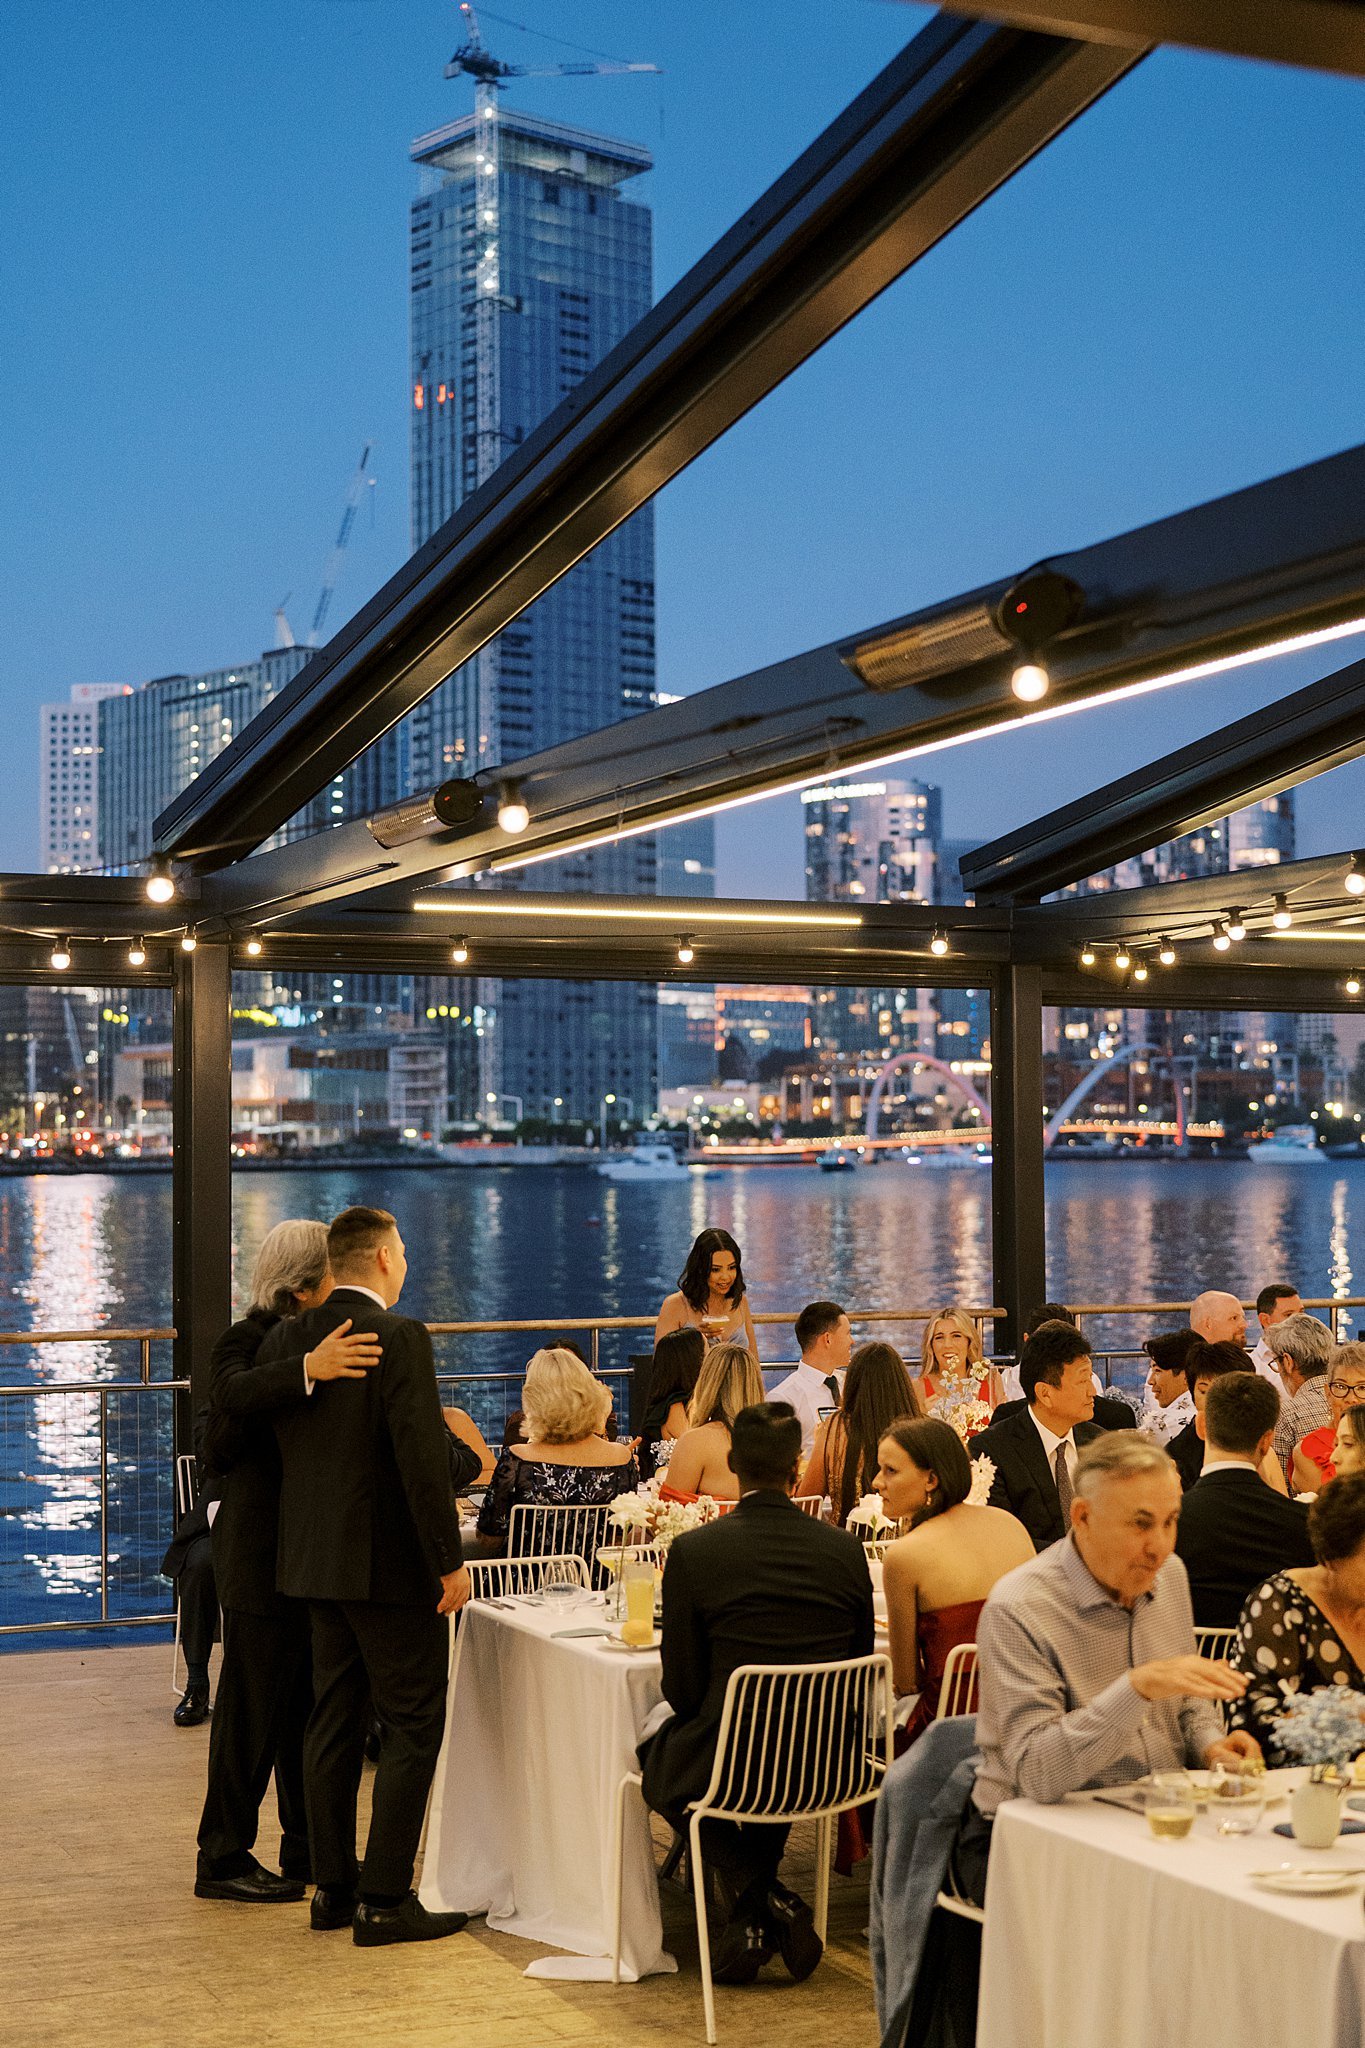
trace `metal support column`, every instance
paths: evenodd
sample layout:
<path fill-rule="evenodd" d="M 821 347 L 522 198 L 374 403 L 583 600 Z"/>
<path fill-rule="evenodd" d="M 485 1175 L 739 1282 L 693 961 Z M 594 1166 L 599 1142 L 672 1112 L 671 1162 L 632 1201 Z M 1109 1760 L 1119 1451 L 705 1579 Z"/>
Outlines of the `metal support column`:
<path fill-rule="evenodd" d="M 231 969 L 228 943 L 201 943 L 193 953 L 176 952 L 173 1046 L 173 1310 L 176 1332 L 174 1359 L 176 1377 L 191 1381 L 190 1414 L 207 1398 L 207 1368 L 212 1347 L 228 1326 L 231 1313 Z M 178 1434 L 180 1449 L 191 1449 L 184 1414 Z"/>
<path fill-rule="evenodd" d="M 1007 1321 L 997 1336 L 1007 1349 L 1019 1345 L 1024 1317 L 1046 1299 L 1044 1192 L 1044 1104 L 1042 1074 L 1042 996 L 1040 971 L 1037 967 L 1016 965 L 1000 970 L 992 986 L 992 1202 L 994 1299 L 1007 1310 Z"/>

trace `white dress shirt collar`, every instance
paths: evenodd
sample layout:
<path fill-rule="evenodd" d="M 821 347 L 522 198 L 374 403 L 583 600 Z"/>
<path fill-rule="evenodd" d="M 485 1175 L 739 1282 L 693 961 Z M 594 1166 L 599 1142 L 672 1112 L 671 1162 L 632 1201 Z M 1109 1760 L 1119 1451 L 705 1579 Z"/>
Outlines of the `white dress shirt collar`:
<path fill-rule="evenodd" d="M 1042 1440 L 1046 1456 L 1050 1467 L 1054 1466 L 1058 1449 L 1064 1444 L 1074 1453 L 1076 1449 L 1073 1430 L 1069 1430 L 1062 1436 L 1057 1435 L 1041 1422 L 1035 1409 L 1030 1405 L 1028 1412 Z"/>
<path fill-rule="evenodd" d="M 339 1284 L 334 1292 L 345 1292 L 362 1294 L 369 1298 L 382 1310 L 389 1313 L 389 1306 L 375 1290 L 361 1285 L 358 1283 L 344 1282 Z"/>

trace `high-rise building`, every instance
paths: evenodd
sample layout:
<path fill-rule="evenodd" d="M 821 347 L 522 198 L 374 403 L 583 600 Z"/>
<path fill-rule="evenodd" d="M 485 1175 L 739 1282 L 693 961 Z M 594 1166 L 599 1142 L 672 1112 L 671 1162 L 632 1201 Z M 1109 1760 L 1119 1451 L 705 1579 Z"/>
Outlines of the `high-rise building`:
<path fill-rule="evenodd" d="M 646 313 L 652 301 L 651 213 L 627 188 L 652 162 L 641 147 L 490 103 L 413 143 L 422 186 L 411 208 L 411 506 L 413 546 L 420 547 Z M 648 507 L 634 515 L 472 660 L 452 675 L 406 719 L 414 787 L 504 764 L 651 708 L 655 702 L 653 516 Z M 652 1112 L 658 1088 L 657 1000 L 652 985 L 608 982 L 573 985 L 524 981 L 480 984 L 479 1100 L 521 1106 L 525 1115 L 596 1120 L 603 1095 L 614 1094 L 637 1120 Z M 705 827 L 675 851 L 649 836 L 503 877 L 503 886 L 605 893 L 658 893 L 662 876 L 671 893 L 711 893 L 711 834 Z"/>
<path fill-rule="evenodd" d="M 936 786 L 878 776 L 874 779 L 828 783 L 805 789 L 801 798 L 805 819 L 807 900 L 885 902 L 939 900 L 938 873 L 942 835 L 941 792 Z"/>
<path fill-rule="evenodd" d="M 72 874 L 93 871 L 101 866 L 99 823 L 99 705 L 103 700 L 130 694 L 127 684 L 106 683 L 73 685 L 68 703 L 43 705 L 40 711 L 39 870 L 53 874 Z"/>

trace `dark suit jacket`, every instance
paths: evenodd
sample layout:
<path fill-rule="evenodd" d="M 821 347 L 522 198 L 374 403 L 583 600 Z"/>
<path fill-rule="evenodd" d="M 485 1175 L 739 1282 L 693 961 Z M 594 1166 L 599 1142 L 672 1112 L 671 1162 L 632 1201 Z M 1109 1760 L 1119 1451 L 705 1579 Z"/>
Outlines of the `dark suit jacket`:
<path fill-rule="evenodd" d="M 327 1381 L 273 1417 L 282 1464 L 277 1585 L 281 1592 L 295 1597 L 427 1607 L 439 1599 L 439 1580 L 463 1562 L 447 1429 L 441 1411 L 429 1334 L 421 1323 L 383 1309 L 359 1291 L 338 1286 L 324 1304 L 278 1326 L 262 1346 L 257 1371 L 288 1357 L 297 1360 L 349 1316 L 353 1331 L 375 1333 L 383 1347 L 382 1361 L 362 1378 Z"/>
<path fill-rule="evenodd" d="M 1206 1445 L 1198 1433 L 1196 1424 L 1192 1419 L 1166 1445 L 1167 1452 L 1177 1466 L 1183 1491 L 1188 1494 L 1198 1482 L 1201 1476 Z"/>
<path fill-rule="evenodd" d="M 1039 1551 L 1066 1535 L 1055 1478 L 1027 1404 L 1002 1420 L 998 1418 L 969 1445 L 971 1457 L 988 1456 L 995 1466 L 995 1476 L 989 1497 L 989 1504 L 1007 1509 L 1021 1521 Z M 1077 1424 L 1072 1433 L 1078 1451 L 1103 1432 L 1094 1422 Z"/>
<path fill-rule="evenodd" d="M 1092 1421 L 1104 1431 L 1137 1427 L 1137 1418 L 1133 1409 L 1124 1400 L 1096 1395 Z M 1025 1411 L 1029 1405 L 1024 1399 L 1020 1398 L 1000 1403 L 992 1414 L 992 1424 L 1006 1419 L 1010 1416 Z"/>
<path fill-rule="evenodd" d="M 870 1654 L 874 1646 L 872 1585 L 864 1553 L 857 1539 L 803 1514 L 784 1494 L 763 1490 L 745 1496 L 731 1515 L 677 1538 L 669 1550 L 663 1581 L 662 1690 L 676 1714 L 641 1751 L 646 1801 L 657 1810 L 670 1811 L 700 1797 L 709 1780 L 726 1687 L 731 1671 L 746 1663 L 815 1663 Z"/>
<path fill-rule="evenodd" d="M 1175 1549 L 1187 1568 L 1196 1627 L 1231 1627 L 1237 1625 L 1245 1599 L 1276 1571 L 1312 1565 L 1315 1561 L 1307 1533 L 1308 1507 L 1279 1494 L 1248 1467 L 1225 1467 L 1202 1476 L 1183 1499 Z"/>
<path fill-rule="evenodd" d="M 209 1417 L 205 1435 L 205 1457 L 221 1467 L 221 1500 L 212 1531 L 215 1578 L 224 1609 L 265 1616 L 282 1610 L 276 1587 L 278 1526 L 281 1465 L 271 1421 L 277 1412 L 306 1399 L 302 1349 L 265 1365 L 260 1358 L 265 1340 L 281 1319 L 255 1309 L 229 1329 L 214 1347 L 209 1370 Z"/>

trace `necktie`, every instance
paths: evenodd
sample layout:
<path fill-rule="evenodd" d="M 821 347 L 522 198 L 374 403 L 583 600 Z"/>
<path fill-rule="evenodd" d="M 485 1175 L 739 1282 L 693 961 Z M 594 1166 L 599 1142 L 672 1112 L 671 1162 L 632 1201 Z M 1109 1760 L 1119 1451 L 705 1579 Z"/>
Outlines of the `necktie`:
<path fill-rule="evenodd" d="M 1073 1487 L 1067 1465 L 1067 1446 L 1065 1442 L 1058 1446 L 1055 1458 L 1055 1476 L 1059 1500 L 1064 1527 L 1069 1530 L 1070 1526 L 1070 1509 L 1073 1497 Z"/>
<path fill-rule="evenodd" d="M 837 1378 L 831 1374 L 825 1378 L 825 1385 L 829 1393 L 832 1402 L 836 1408 L 840 1405 L 840 1388 Z"/>

